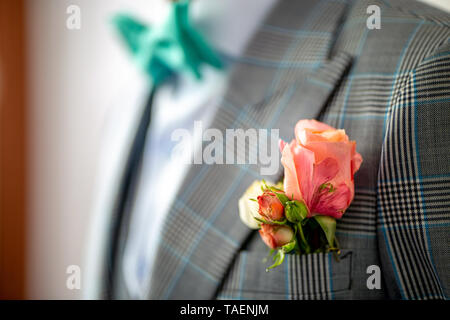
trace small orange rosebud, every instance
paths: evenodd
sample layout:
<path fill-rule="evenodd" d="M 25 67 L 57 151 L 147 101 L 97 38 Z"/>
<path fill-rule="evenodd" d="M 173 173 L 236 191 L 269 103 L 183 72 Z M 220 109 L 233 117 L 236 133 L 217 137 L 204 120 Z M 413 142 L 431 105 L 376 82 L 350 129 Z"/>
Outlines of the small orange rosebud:
<path fill-rule="evenodd" d="M 287 244 L 293 240 L 294 236 L 294 232 L 290 227 L 283 225 L 274 225 L 262 224 L 259 233 L 262 239 L 266 245 L 273 249 L 281 247 Z"/>
<path fill-rule="evenodd" d="M 259 214 L 270 221 L 278 221 L 284 219 L 284 208 L 282 204 L 278 198 L 277 198 L 276 194 L 270 191 L 265 191 L 262 195 L 258 196 Z"/>

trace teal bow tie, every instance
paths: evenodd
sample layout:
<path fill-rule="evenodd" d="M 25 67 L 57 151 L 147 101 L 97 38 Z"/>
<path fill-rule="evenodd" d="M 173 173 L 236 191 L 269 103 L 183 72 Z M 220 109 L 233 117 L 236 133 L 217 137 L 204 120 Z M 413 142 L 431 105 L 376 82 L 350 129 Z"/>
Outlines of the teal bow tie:
<path fill-rule="evenodd" d="M 201 78 L 200 65 L 205 63 L 220 69 L 224 66 L 219 57 L 194 27 L 193 27 L 188 18 L 189 1 L 179 1 L 173 3 L 169 17 L 162 25 L 150 27 L 125 14 L 120 14 L 114 17 L 113 22 L 124 39 L 138 65 L 150 76 L 155 86 L 161 83 L 171 75 L 186 72 L 192 72 L 199 79 Z"/>

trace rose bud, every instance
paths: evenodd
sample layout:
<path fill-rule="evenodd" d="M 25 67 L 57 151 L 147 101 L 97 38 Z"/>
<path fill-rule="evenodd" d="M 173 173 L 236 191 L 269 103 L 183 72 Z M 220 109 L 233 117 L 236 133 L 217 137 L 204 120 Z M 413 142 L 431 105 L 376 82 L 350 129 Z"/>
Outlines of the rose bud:
<path fill-rule="evenodd" d="M 260 222 L 256 219 L 260 219 L 264 218 L 259 214 L 259 207 L 258 203 L 256 199 L 261 193 L 261 189 L 263 185 L 261 181 L 254 181 L 239 200 L 239 214 L 242 222 L 252 229 L 260 229 Z"/>
<path fill-rule="evenodd" d="M 258 202 L 259 206 L 259 214 L 270 221 L 278 221 L 284 219 L 284 207 L 274 192 L 269 191 L 265 191 L 263 194 L 257 197 Z"/>
<path fill-rule="evenodd" d="M 262 224 L 259 233 L 262 239 L 266 245 L 273 249 L 281 247 L 291 242 L 294 238 L 294 231 L 290 227 L 283 225 L 274 225 Z"/>
<path fill-rule="evenodd" d="M 297 223 L 301 222 L 307 217 L 308 213 L 308 209 L 304 202 L 303 201 L 293 200 L 294 201 L 290 201 L 286 202 L 285 213 L 287 220 L 292 223 Z"/>

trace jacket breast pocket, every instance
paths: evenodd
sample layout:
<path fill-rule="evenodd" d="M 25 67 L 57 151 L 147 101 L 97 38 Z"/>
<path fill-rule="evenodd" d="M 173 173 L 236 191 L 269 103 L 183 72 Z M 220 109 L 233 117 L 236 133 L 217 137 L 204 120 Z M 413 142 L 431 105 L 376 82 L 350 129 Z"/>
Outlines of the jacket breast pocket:
<path fill-rule="evenodd" d="M 345 297 L 345 293 L 350 291 L 351 279 L 352 251 L 342 250 L 338 262 L 332 253 L 317 253 L 305 255 L 287 255 L 282 265 L 267 272 L 266 268 L 270 265 L 271 259 L 264 263 L 267 253 L 260 251 L 240 251 L 217 297 L 219 299 L 332 299 L 336 296 Z"/>

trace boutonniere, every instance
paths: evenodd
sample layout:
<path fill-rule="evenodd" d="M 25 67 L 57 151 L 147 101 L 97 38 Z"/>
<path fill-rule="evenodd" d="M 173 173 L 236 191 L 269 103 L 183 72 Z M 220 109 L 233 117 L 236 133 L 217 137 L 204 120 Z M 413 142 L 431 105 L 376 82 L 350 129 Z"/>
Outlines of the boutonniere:
<path fill-rule="evenodd" d="M 284 183 L 272 184 L 264 181 L 255 181 L 239 200 L 239 212 L 241 220 L 249 227 L 253 229 L 259 229 L 259 233 L 263 241 L 271 250 L 274 262 L 267 270 L 281 265 L 284 260 L 286 254 L 306 254 L 322 252 L 333 252 L 337 259 L 340 252 L 338 241 L 335 235 L 336 225 L 336 220 L 341 218 L 352 201 L 354 196 L 354 175 L 362 163 L 362 157 L 356 150 L 356 142 L 349 139 L 344 130 L 335 128 L 315 120 L 300 120 L 295 126 L 295 138 L 290 144 L 280 140 L 281 162 L 284 168 Z"/>

